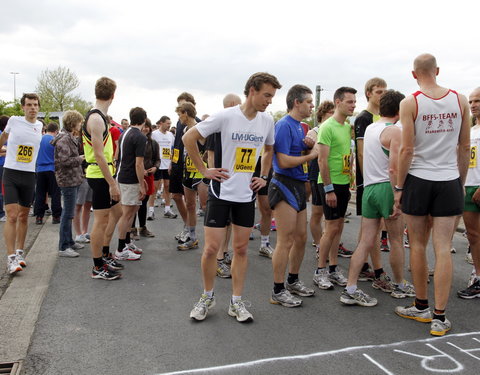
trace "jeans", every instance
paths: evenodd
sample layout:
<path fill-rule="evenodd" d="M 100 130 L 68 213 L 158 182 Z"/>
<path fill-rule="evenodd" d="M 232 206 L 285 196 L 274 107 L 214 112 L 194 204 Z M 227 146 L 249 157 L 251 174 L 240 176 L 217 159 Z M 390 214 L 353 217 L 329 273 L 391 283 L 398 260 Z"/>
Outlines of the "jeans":
<path fill-rule="evenodd" d="M 60 187 L 61 193 L 62 198 L 63 196 L 63 207 L 61 216 L 60 227 L 60 231 L 59 250 L 63 251 L 75 244 L 72 234 L 72 222 L 74 215 L 77 194 L 79 186 L 75 186 L 73 187 Z"/>

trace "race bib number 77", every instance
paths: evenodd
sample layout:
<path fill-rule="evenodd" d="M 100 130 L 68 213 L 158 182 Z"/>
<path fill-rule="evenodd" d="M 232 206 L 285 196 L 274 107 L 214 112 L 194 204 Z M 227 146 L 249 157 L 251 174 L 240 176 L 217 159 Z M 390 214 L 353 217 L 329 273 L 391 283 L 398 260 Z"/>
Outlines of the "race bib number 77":
<path fill-rule="evenodd" d="M 33 159 L 33 154 L 34 148 L 33 146 L 19 145 L 17 149 L 17 155 L 16 160 L 17 162 L 26 163 L 31 163 Z"/>
<path fill-rule="evenodd" d="M 256 148 L 247 148 L 237 147 L 235 154 L 235 159 L 234 172 L 255 172 L 256 154 Z"/>

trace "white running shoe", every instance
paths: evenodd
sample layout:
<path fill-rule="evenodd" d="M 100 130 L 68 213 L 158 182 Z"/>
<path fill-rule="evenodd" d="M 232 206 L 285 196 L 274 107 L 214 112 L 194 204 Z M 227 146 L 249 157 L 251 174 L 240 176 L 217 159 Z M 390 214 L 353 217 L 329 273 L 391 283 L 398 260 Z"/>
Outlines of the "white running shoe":
<path fill-rule="evenodd" d="M 26 262 L 24 258 L 24 251 L 21 249 L 17 249 L 16 252 L 16 257 L 19 264 L 22 268 L 26 267 L 27 266 Z"/>
<path fill-rule="evenodd" d="M 79 253 L 75 251 L 75 250 L 71 248 L 67 248 L 67 249 L 59 251 L 59 256 L 62 257 L 67 257 L 71 258 L 78 257 L 79 255 Z"/>
<path fill-rule="evenodd" d="M 128 246 L 124 246 L 126 247 L 121 252 L 117 249 L 114 255 L 114 259 L 116 260 L 123 261 L 133 261 L 141 259 L 141 255 L 135 253 L 128 248 Z"/>
<path fill-rule="evenodd" d="M 22 271 L 23 269 L 18 262 L 17 258 L 18 257 L 14 254 L 7 257 L 8 258 L 7 265 L 9 273 L 12 275 L 16 274 L 18 272 Z"/>

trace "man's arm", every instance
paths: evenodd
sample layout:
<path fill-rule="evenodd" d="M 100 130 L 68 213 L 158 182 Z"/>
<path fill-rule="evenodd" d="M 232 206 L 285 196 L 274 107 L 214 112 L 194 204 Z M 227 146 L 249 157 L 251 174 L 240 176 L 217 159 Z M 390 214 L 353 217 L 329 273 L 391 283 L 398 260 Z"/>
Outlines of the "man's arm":
<path fill-rule="evenodd" d="M 273 145 L 264 145 L 263 154 L 261 158 L 261 167 L 260 176 L 268 176 L 272 165 L 273 156 L 274 152 Z M 250 186 L 251 190 L 255 192 L 266 186 L 267 181 L 260 177 L 253 177 Z"/>
<path fill-rule="evenodd" d="M 135 161 L 135 169 L 137 178 L 139 182 L 140 191 L 140 195 L 141 195 L 139 199 L 142 200 L 145 196 L 146 191 L 145 187 L 144 178 L 145 173 L 144 166 L 144 157 L 138 156 L 136 156 Z"/>
<path fill-rule="evenodd" d="M 360 170 L 363 176 L 363 154 L 364 156 L 363 150 L 364 152 L 363 145 L 364 141 L 363 138 L 355 140 L 357 141 L 356 154 L 357 152 L 358 163 Z"/>
<path fill-rule="evenodd" d="M 460 131 L 457 151 L 458 155 L 458 167 L 461 181 L 463 186 L 465 184 L 466 176 L 467 175 L 470 156 L 470 117 L 469 115 L 470 111 L 469 107 L 468 102 L 465 96 L 459 95 L 460 102 L 462 110 L 462 122 Z"/>
<path fill-rule="evenodd" d="M 305 155 L 297 156 L 293 156 L 278 152 L 276 154 L 278 163 L 280 167 L 280 168 L 284 169 L 289 168 L 293 168 L 306 162 L 308 162 L 314 159 L 318 156 L 316 152 L 313 149 L 311 152 Z M 263 157 L 262 155 L 262 159 L 263 161 Z"/>
<path fill-rule="evenodd" d="M 319 151 L 318 164 L 320 173 L 323 183 L 324 187 L 332 184 L 330 176 L 329 164 L 328 163 L 328 158 L 330 151 L 330 146 L 323 144 L 318 144 Z M 328 206 L 335 208 L 337 205 L 337 199 L 334 190 L 332 190 L 325 194 L 326 198 L 326 202 Z"/>
<path fill-rule="evenodd" d="M 391 126 L 382 133 L 381 137 L 383 137 L 386 132 L 385 136 L 387 139 L 387 141 L 389 153 L 389 175 L 390 183 L 393 190 L 396 183 L 397 174 L 398 170 L 398 164 L 399 152 L 401 141 L 401 130 L 397 127 Z M 401 215 L 400 209 L 394 203 L 393 208 L 393 212 L 389 218 L 392 219 L 396 218 Z M 382 139 L 382 145 L 386 146 L 385 145 Z"/>
<path fill-rule="evenodd" d="M 229 171 L 223 168 L 207 168 L 204 163 L 201 156 L 196 142 L 204 138 L 202 136 L 194 126 L 183 135 L 182 140 L 189 156 L 192 161 L 200 173 L 206 178 L 215 180 L 221 182 L 222 179 L 227 179 L 229 178 L 228 174 L 224 173 Z"/>
<path fill-rule="evenodd" d="M 6 133 L 4 130 L 0 136 L 0 149 L 2 149 L 4 144 L 6 143 L 8 139 L 9 133 Z"/>

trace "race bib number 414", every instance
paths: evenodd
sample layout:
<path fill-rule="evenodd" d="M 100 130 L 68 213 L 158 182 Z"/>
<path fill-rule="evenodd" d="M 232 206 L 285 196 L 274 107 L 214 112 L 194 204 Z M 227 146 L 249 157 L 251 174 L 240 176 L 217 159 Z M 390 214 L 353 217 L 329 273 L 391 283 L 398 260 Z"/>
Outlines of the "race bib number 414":
<path fill-rule="evenodd" d="M 235 158 L 234 172 L 255 172 L 256 156 L 256 148 L 248 148 L 236 147 Z"/>
<path fill-rule="evenodd" d="M 31 163 L 33 159 L 33 154 L 34 148 L 33 146 L 19 145 L 17 149 L 17 155 L 16 160 L 17 162 L 26 163 Z"/>

